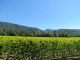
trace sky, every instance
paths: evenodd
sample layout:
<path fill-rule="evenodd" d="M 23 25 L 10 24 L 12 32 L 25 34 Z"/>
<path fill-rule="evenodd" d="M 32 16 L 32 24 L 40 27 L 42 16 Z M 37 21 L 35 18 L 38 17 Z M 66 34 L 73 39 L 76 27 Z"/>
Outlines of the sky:
<path fill-rule="evenodd" d="M 48 29 L 79 29 L 80 27 L 80 0 L 0 0 L 0 21 L 13 23 L 22 25 L 32 27 L 36 27 L 43 30 Z"/>

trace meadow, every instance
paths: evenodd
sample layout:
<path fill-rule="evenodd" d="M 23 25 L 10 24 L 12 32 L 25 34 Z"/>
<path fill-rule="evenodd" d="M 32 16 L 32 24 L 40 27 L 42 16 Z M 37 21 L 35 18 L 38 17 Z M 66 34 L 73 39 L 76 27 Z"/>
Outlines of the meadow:
<path fill-rule="evenodd" d="M 80 60 L 80 37 L 66 37 L 68 38 L 64 37 L 27 37 L 13 36 L 0 36 L 0 59 L 7 60 Z"/>

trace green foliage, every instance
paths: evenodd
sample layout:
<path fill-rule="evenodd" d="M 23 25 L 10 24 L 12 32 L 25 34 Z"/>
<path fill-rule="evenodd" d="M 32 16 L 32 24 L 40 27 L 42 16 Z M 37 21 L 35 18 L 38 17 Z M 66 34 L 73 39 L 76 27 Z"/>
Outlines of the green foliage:
<path fill-rule="evenodd" d="M 58 35 L 57 31 L 55 29 L 53 32 L 54 37 L 57 37 Z"/>
<path fill-rule="evenodd" d="M 59 35 L 59 37 L 68 37 L 68 32 L 67 34 L 66 30 L 62 30 Z"/>
<path fill-rule="evenodd" d="M 68 56 L 72 57 L 79 56 L 80 56 L 80 38 L 60 38 L 56 37 L 58 38 L 43 37 L 39 38 L 41 37 L 19 37 L 15 36 L 17 37 L 9 36 L 10 37 L 6 36 L 1 36 L 0 39 L 0 56 L 2 56 L 2 59 L 6 58 L 6 60 L 9 60 L 11 58 L 13 60 L 17 59 L 18 60 L 68 60 Z M 79 57 L 78 60 L 80 59 Z"/>
<path fill-rule="evenodd" d="M 70 37 L 76 37 L 74 36 L 79 37 L 80 35 L 77 33 L 72 33 L 71 32 Z"/>
<path fill-rule="evenodd" d="M 75 29 L 73 30 L 66 29 L 52 30 L 51 29 L 41 30 L 37 28 L 29 27 L 16 24 L 14 24 L 6 22 L 0 22 L 0 35 L 5 36 L 24 36 L 37 37 L 54 37 L 52 36 L 56 37 L 60 36 L 58 37 L 69 37 L 67 36 L 72 37 L 79 37 L 80 35 L 80 30 Z"/>

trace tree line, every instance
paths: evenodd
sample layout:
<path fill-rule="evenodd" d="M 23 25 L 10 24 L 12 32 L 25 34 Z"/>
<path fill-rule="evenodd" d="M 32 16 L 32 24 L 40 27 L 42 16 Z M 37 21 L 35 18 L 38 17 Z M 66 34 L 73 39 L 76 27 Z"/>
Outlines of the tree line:
<path fill-rule="evenodd" d="M 53 30 L 52 32 L 48 31 L 37 31 L 39 30 L 35 31 L 31 31 L 21 30 L 12 30 L 4 29 L 0 29 L 0 35 L 3 36 L 23 36 L 36 37 L 80 37 L 80 34 L 76 33 L 72 32 L 74 33 L 68 34 L 66 30 L 62 30 L 62 31 L 58 33 L 57 30 Z"/>

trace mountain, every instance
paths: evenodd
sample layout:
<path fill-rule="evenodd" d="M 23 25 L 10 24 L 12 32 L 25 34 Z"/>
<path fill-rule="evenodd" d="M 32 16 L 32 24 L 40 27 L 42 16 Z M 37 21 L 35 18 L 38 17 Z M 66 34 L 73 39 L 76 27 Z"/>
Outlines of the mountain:
<path fill-rule="evenodd" d="M 4 31 L 7 30 L 16 30 L 16 31 L 20 30 L 24 32 L 21 33 L 30 34 L 30 31 L 32 35 L 43 35 L 48 34 L 45 32 L 49 32 L 53 34 L 53 31 L 55 30 L 51 29 L 41 30 L 41 29 L 33 27 L 24 26 L 20 25 L 7 22 L 4 22 L 0 21 L 0 29 L 3 29 L 3 32 L 4 34 L 4 32 L 7 33 L 8 35 L 8 31 L 6 32 Z M 68 33 L 69 34 L 70 34 L 74 32 L 75 33 L 79 33 L 80 35 L 80 29 L 60 29 L 56 30 L 58 33 L 59 34 L 62 30 L 66 30 Z M 16 33 L 18 34 L 19 32 Z M 10 31 L 9 32 L 10 34 Z M 13 31 L 12 32 L 13 34 Z M 0 32 L 0 34 L 1 34 L 1 33 Z M 4 29 L 5 29 L 5 30 L 4 30 Z M 2 34 L 2 35 L 3 35 L 3 34 Z"/>
<path fill-rule="evenodd" d="M 74 33 L 79 33 L 80 35 L 80 29 L 60 29 L 56 30 L 58 33 L 58 34 L 63 30 L 67 30 L 65 31 L 69 34 Z M 51 29 L 47 29 L 44 31 L 49 32 L 53 32 L 55 30 Z"/>
<path fill-rule="evenodd" d="M 15 30 L 23 30 L 30 31 L 31 32 L 36 30 L 37 31 L 43 31 L 37 28 L 25 26 L 20 25 L 7 22 L 4 22 L 0 21 L 0 29 L 5 29 L 9 30 L 7 29 L 12 30 L 12 29 Z"/>
<path fill-rule="evenodd" d="M 12 30 L 10 29 L 17 30 L 23 30 L 32 31 L 36 31 L 34 30 L 38 31 L 42 31 L 41 29 L 32 27 L 24 26 L 20 25 L 7 22 L 4 22 L 0 21 L 0 29 L 5 29 L 9 30 L 7 29 Z M 80 33 L 80 29 L 58 29 L 57 31 L 58 33 L 62 31 L 62 30 L 66 30 L 69 34 L 73 32 L 75 32 Z M 43 31 L 50 32 L 53 32 L 53 29 L 47 29 Z"/>
<path fill-rule="evenodd" d="M 49 32 L 53 32 L 53 30 L 51 29 L 47 29 L 44 31 Z"/>
<path fill-rule="evenodd" d="M 62 30 L 66 30 L 68 34 L 70 34 L 74 32 L 75 33 L 76 33 L 80 34 L 80 29 L 60 29 L 58 30 L 59 34 Z"/>

